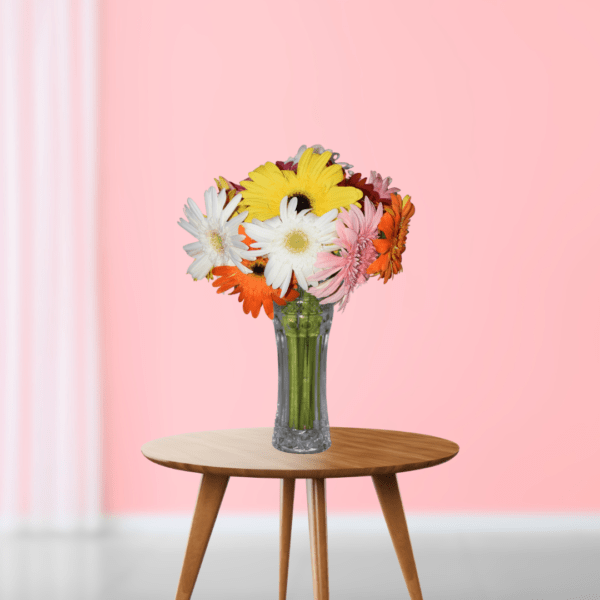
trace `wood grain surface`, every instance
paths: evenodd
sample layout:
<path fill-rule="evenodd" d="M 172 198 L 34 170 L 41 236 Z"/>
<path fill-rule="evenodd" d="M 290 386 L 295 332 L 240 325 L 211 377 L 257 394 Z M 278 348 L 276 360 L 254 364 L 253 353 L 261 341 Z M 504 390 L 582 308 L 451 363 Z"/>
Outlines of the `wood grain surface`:
<path fill-rule="evenodd" d="M 396 476 L 394 473 L 386 475 L 376 475 L 372 478 L 384 516 L 405 580 L 411 600 L 423 600 L 421 589 L 409 534 Z"/>
<path fill-rule="evenodd" d="M 217 475 L 263 478 L 306 478 L 316 479 L 365 476 L 403 472 L 431 467 L 448 461 L 459 452 L 458 445 L 448 440 L 427 435 L 388 430 L 336 427 L 331 427 L 332 447 L 319 454 L 299 455 L 282 452 L 272 447 L 273 428 L 233 429 L 190 433 L 161 438 L 147 443 L 142 448 L 143 456 L 160 465 L 179 470 Z"/>
<path fill-rule="evenodd" d="M 177 593 L 176 600 L 190 600 L 199 572 L 226 489 L 230 477 L 217 475 L 203 475 L 190 533 Z"/>
<path fill-rule="evenodd" d="M 280 504 L 280 555 L 279 578 L 279 600 L 286 600 L 289 566 L 291 537 L 293 521 L 293 510 L 295 486 L 295 479 L 291 478 L 281 479 Z"/>
<path fill-rule="evenodd" d="M 316 600 L 329 600 L 328 561 L 325 483 L 325 479 L 307 479 L 306 483 L 307 489 L 307 500 L 309 523 L 309 529 L 313 582 L 313 595 Z"/>

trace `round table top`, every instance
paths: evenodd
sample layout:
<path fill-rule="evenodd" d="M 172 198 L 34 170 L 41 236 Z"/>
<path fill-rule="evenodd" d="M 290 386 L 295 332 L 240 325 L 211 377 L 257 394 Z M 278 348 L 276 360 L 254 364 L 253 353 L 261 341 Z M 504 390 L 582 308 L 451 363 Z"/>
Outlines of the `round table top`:
<path fill-rule="evenodd" d="M 255 428 L 208 431 L 176 435 L 157 439 L 142 446 L 142 454 L 153 462 L 173 469 L 218 475 L 263 478 L 310 478 L 314 479 L 365 476 L 403 472 L 431 467 L 448 461 L 458 453 L 459 447 L 455 443 L 441 438 L 420 434 L 388 430 L 336 427 L 331 427 L 332 447 L 319 454 L 295 454 L 282 452 L 272 446 L 273 428 Z"/>

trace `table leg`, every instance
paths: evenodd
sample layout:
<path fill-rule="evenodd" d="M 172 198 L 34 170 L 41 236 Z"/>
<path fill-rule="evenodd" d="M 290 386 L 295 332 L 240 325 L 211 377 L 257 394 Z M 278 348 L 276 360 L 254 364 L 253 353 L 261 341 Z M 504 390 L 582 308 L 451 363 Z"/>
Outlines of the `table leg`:
<path fill-rule="evenodd" d="M 311 553 L 313 580 L 313 593 L 315 600 L 329 600 L 328 569 L 326 512 L 325 479 L 307 479 L 307 496 Z"/>
<path fill-rule="evenodd" d="M 423 600 L 415 562 L 404 512 L 396 476 L 395 474 L 386 474 L 384 475 L 373 475 L 372 478 L 387 525 L 401 567 L 411 600 Z"/>
<path fill-rule="evenodd" d="M 293 516 L 293 509 L 295 486 L 295 479 L 281 479 L 280 504 L 280 554 L 279 577 L 279 600 L 286 600 L 289 564 L 291 536 Z"/>
<path fill-rule="evenodd" d="M 187 600 L 191 598 L 194 587 L 225 492 L 229 480 L 228 476 L 204 474 L 202 480 L 192 524 L 177 593 L 176 600 Z"/>

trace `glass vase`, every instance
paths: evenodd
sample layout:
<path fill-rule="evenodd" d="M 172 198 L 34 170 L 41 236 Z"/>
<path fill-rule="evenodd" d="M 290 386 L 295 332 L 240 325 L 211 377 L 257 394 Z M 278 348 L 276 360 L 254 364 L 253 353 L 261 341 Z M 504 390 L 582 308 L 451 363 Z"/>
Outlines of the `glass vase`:
<path fill-rule="evenodd" d="M 274 321 L 278 358 L 278 402 L 272 443 L 275 448 L 283 452 L 306 454 L 323 452 L 331 446 L 326 397 L 326 365 L 328 340 L 333 316 L 333 304 L 321 305 L 315 297 L 302 290 L 299 298 L 282 306 L 274 305 Z"/>

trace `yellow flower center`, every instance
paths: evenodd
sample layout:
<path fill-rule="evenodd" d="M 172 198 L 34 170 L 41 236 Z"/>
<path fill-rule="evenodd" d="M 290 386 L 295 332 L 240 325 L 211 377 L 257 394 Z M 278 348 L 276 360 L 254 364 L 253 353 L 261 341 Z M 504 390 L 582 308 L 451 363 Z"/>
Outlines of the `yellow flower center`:
<path fill-rule="evenodd" d="M 298 230 L 294 230 L 287 234 L 284 242 L 286 249 L 293 253 L 301 253 L 305 251 L 309 245 L 309 239 L 307 235 L 302 231 Z"/>
<path fill-rule="evenodd" d="M 210 241 L 211 244 L 216 251 L 220 253 L 224 251 L 224 244 L 222 238 L 217 231 L 211 231 L 209 235 Z"/>

